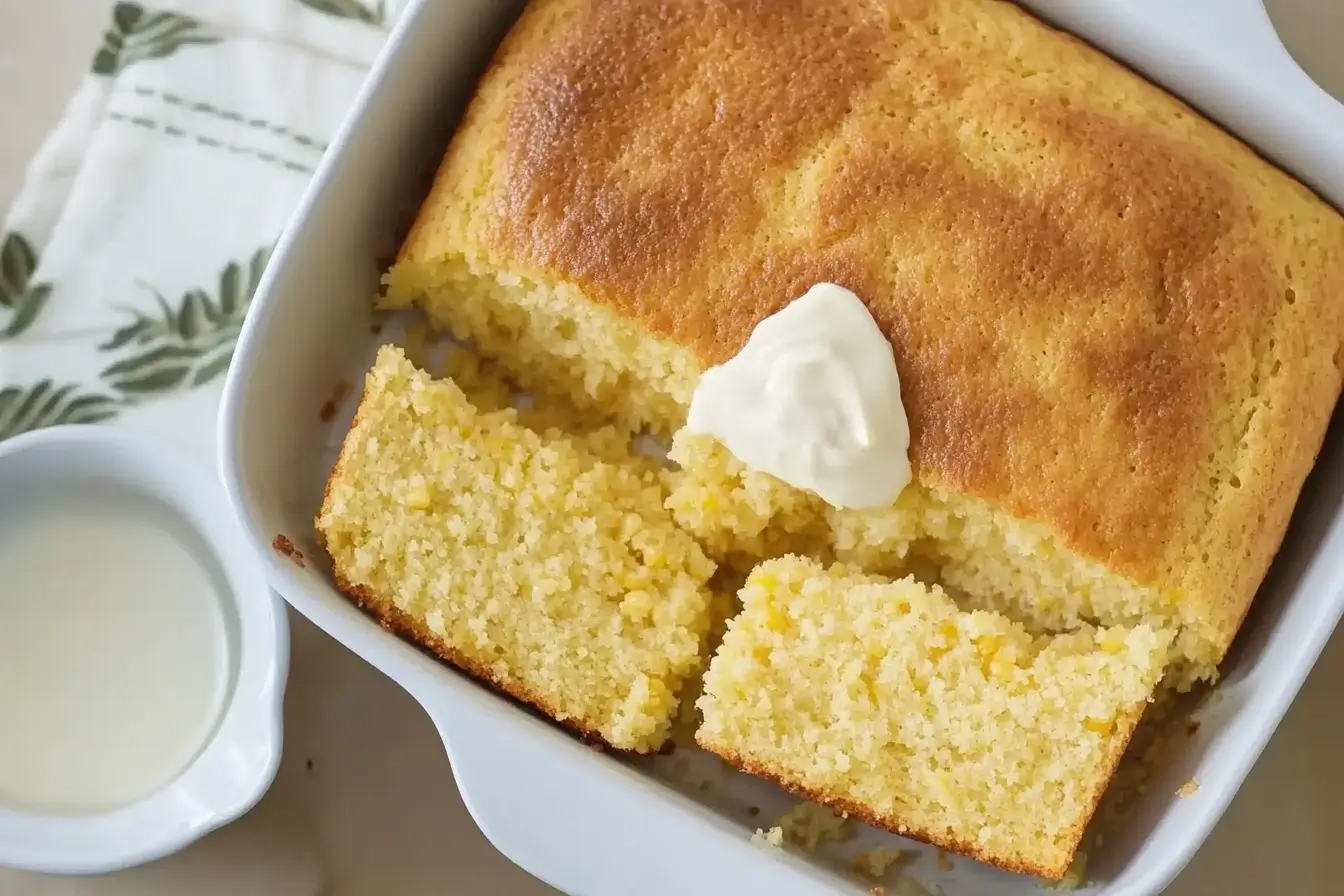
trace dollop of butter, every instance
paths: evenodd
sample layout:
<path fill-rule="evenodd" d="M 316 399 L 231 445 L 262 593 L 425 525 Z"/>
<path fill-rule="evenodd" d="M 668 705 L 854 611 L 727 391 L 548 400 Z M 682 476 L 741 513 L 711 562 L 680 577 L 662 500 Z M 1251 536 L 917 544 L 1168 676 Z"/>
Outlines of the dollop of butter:
<path fill-rule="evenodd" d="M 856 294 L 833 283 L 820 283 L 757 325 L 736 357 L 703 373 L 693 397 L 687 426 L 691 431 L 715 437 L 751 470 L 768 473 L 796 487 L 812 491 L 836 508 L 882 508 L 891 506 L 911 478 L 908 420 L 900 396 L 900 382 L 891 345 Z"/>

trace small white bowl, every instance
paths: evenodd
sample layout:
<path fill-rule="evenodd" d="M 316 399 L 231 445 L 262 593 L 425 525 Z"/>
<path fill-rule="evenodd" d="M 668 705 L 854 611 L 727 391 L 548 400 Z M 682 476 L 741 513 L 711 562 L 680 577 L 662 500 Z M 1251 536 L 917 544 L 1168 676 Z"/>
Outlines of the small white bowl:
<path fill-rule="evenodd" d="M 65 426 L 28 433 L 0 443 L 0 504 L 21 485 L 27 495 L 47 486 L 66 491 L 76 483 L 112 485 L 158 502 L 195 534 L 223 579 L 220 598 L 224 613 L 227 650 L 226 690 L 212 732 L 188 765 L 171 781 L 139 802 L 96 815 L 46 816 L 0 807 L 0 865 L 40 872 L 76 874 L 103 873 L 141 864 L 176 852 L 212 830 L 239 817 L 255 805 L 273 781 L 281 754 L 281 709 L 288 664 L 288 625 L 283 604 L 269 587 L 259 561 L 242 534 L 217 482 L 204 470 L 157 445 L 112 426 Z"/>

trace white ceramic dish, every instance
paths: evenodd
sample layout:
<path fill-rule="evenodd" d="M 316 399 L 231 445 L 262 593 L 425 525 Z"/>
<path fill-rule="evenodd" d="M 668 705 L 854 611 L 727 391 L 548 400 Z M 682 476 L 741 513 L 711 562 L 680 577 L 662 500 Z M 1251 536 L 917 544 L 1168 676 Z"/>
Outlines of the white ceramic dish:
<path fill-rule="evenodd" d="M 212 733 L 187 766 L 167 786 L 126 807 L 93 815 L 50 817 L 0 808 L 0 865 L 50 873 L 103 873 L 147 862 L 179 850 L 210 831 L 242 815 L 257 802 L 273 780 L 281 753 L 281 706 L 288 665 L 288 624 L 284 605 L 270 589 L 256 555 L 237 526 L 220 488 L 208 473 L 151 442 L 110 427 L 58 427 L 22 435 L 0 443 L 0 497 L 21 488 L 38 499 L 46 486 L 64 490 L 79 484 L 109 484 L 155 501 L 196 537 L 192 540 L 219 580 L 227 651 L 226 690 Z"/>
<path fill-rule="evenodd" d="M 378 266 L 420 200 L 479 71 L 519 5 L 482 0 L 424 0 L 407 10 L 277 249 L 243 333 L 220 412 L 222 473 L 230 496 L 256 548 L 267 553 L 271 582 L 298 610 L 413 693 L 437 723 L 468 806 L 488 837 L 513 861 L 562 890 L 577 894 L 808 894 L 862 892 L 867 888 L 823 864 L 751 846 L 750 832 L 793 802 L 762 781 L 723 773 L 716 761 L 686 750 L 669 759 L 624 763 L 598 754 L 380 629 L 335 590 L 325 569 L 311 561 L 301 568 L 268 549 L 276 534 L 288 535 L 310 559 L 319 555 L 311 524 L 344 421 L 321 422 L 318 412 L 338 379 L 358 380 L 382 336 L 371 336 L 369 298 L 377 290 Z M 1228 804 L 1291 701 L 1344 609 L 1344 435 L 1337 424 L 1300 502 L 1292 530 L 1228 662 L 1218 696 L 1201 714 L 1201 726 L 1091 860 L 1092 894 L 1153 896 L 1185 866 Z M 1101 0 L 1083 5 L 1062 0 L 1036 0 L 1025 4 L 1115 55 L 1191 102 L 1344 208 L 1344 109 L 1301 72 L 1278 41 L 1259 0 Z M 953 896 L 1036 892 L 1036 883 L 961 860 L 946 872 L 926 857 L 912 872 Z M 1180 800 L 1174 791 L 1192 777 L 1200 783 L 1198 795 Z"/>

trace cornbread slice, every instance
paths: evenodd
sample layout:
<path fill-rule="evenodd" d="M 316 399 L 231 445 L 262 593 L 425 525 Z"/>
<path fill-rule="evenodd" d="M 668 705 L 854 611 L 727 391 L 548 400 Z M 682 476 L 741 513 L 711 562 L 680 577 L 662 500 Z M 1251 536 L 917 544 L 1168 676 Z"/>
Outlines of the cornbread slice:
<path fill-rule="evenodd" d="M 961 612 L 939 588 L 860 575 L 793 556 L 765 562 L 752 571 L 741 593 L 744 611 L 733 620 L 705 678 L 698 743 L 747 771 L 776 780 L 801 795 L 879 826 L 1013 870 L 1057 880 L 1065 874 L 1097 802 L 1164 669 L 1172 636 L 1144 625 L 1035 637 L 997 613 Z"/>
<path fill-rule="evenodd" d="M 471 340 L 527 382 L 559 390 L 596 414 L 670 434 L 680 427 L 701 371 L 736 355 L 757 323 L 817 282 L 833 281 L 859 294 L 894 345 L 920 498 L 906 511 L 828 522 L 818 510 L 795 526 L 861 547 L 870 532 L 888 532 L 886 556 L 931 528 L 941 569 L 983 605 L 1020 608 L 1016 618 L 1178 627 L 1187 680 L 1213 677 L 1275 552 L 1339 394 L 1344 355 L 1344 219 L 1311 192 L 1183 104 L 1093 49 L 1000 0 L 805 0 L 781 5 L 716 0 L 532 0 L 485 74 L 387 282 L 387 306 L 421 305 L 439 325 Z"/>
<path fill-rule="evenodd" d="M 399 349 L 384 346 L 367 378 L 363 396 L 328 485 L 316 526 L 333 560 L 338 585 L 388 626 L 458 666 L 585 735 L 626 751 L 657 750 L 669 732 L 683 681 L 701 668 L 701 646 L 710 625 L 710 595 L 705 585 L 715 568 L 690 537 L 676 528 L 664 508 L 657 476 L 601 461 L 575 441 L 545 438 L 517 423 L 512 409 L 480 414 L 451 380 L 434 380 L 413 366 Z"/>

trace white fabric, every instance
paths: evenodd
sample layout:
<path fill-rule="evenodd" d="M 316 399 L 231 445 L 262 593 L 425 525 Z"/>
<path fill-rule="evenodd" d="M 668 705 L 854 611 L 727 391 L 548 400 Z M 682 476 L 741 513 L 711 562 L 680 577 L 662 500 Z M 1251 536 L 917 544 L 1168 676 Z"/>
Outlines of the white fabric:
<path fill-rule="evenodd" d="M 382 0 L 154 0 L 151 5 L 118 3 L 108 9 L 108 30 L 64 116 L 29 166 L 27 181 L 0 233 L 0 438 L 52 423 L 105 421 L 146 431 L 182 448 L 213 468 L 215 419 L 224 370 L 258 273 L 403 3 Z"/>

